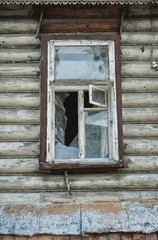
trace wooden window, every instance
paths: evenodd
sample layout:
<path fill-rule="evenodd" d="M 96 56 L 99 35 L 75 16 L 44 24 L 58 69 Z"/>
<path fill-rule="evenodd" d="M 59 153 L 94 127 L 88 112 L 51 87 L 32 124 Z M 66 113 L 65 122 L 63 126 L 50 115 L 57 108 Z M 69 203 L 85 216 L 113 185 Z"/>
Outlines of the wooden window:
<path fill-rule="evenodd" d="M 119 36 L 92 36 L 91 39 L 85 35 L 80 37 L 72 36 L 64 36 L 64 39 L 60 36 L 42 36 L 42 57 L 41 74 L 42 78 L 41 89 L 41 145 L 40 164 L 41 168 L 50 169 L 75 169 L 86 168 L 90 169 L 95 168 L 101 169 L 109 167 L 118 167 L 123 166 L 121 110 L 120 64 L 119 53 Z"/>

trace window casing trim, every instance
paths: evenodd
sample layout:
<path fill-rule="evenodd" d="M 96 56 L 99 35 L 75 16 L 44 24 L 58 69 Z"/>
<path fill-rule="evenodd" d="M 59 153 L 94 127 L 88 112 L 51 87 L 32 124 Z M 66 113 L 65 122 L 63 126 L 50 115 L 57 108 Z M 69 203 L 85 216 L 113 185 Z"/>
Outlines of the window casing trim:
<path fill-rule="evenodd" d="M 62 36 L 60 35 L 44 35 L 41 40 L 42 42 L 42 46 L 41 69 L 41 78 L 42 76 L 41 83 L 41 127 L 40 150 L 40 168 L 45 169 L 68 169 L 97 168 L 103 168 L 104 165 L 107 168 L 120 167 L 124 166 L 123 155 L 122 133 L 121 104 L 121 94 L 120 71 L 120 52 L 119 48 L 120 44 L 120 37 L 115 35 L 110 35 L 106 36 L 102 35 L 98 36 L 92 35 L 94 36 L 84 35 L 80 36 L 72 35 L 73 36 L 67 35 Z M 46 146 L 47 146 L 46 142 L 47 136 L 47 102 L 50 100 L 47 94 L 48 90 L 48 81 L 47 83 L 48 76 L 47 72 L 48 64 L 47 66 L 48 58 L 47 54 L 48 50 L 48 41 L 52 40 L 56 41 L 57 39 L 59 44 L 63 43 L 63 40 L 71 40 L 71 44 L 74 41 L 80 41 L 81 39 L 88 40 L 102 40 L 105 44 L 105 41 L 111 42 L 115 42 L 115 69 L 114 74 L 116 71 L 116 85 L 117 93 L 116 95 L 118 107 L 117 106 L 118 129 L 118 139 L 119 137 L 118 146 L 119 154 L 118 159 L 99 159 L 99 162 L 93 159 L 72 159 L 67 162 L 67 160 L 60 159 L 56 159 L 55 162 L 51 162 L 47 163 L 46 161 L 47 151 Z M 98 82 L 103 83 L 102 79 L 101 81 L 96 81 L 98 83 Z M 85 83 L 89 82 L 85 80 Z M 67 81 L 63 81 L 64 84 Z M 92 84 L 96 82 L 92 81 Z"/>

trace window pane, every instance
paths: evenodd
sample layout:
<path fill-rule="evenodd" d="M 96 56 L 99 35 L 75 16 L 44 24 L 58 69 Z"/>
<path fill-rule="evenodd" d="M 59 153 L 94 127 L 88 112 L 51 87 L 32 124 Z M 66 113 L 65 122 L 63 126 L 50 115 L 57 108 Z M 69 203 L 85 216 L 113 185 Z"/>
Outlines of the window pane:
<path fill-rule="evenodd" d="M 59 46 L 60 47 L 55 47 L 55 72 L 54 76 L 55 80 L 77 80 L 75 79 L 82 80 L 103 80 L 108 79 L 108 46 L 67 46 L 63 47 Z"/>
<path fill-rule="evenodd" d="M 104 112 L 85 112 L 85 146 L 86 158 L 104 158 L 109 157 L 109 152 L 108 133 L 108 126 L 107 111 L 102 111 Z"/>
<path fill-rule="evenodd" d="M 105 104 L 105 92 L 99 90 L 93 89 L 92 94 L 92 101 L 97 102 L 99 102 L 101 104 Z"/>
<path fill-rule="evenodd" d="M 59 92 L 61 93 L 56 93 L 55 100 L 55 158 L 58 159 L 77 159 L 78 157 L 78 140 L 77 136 L 78 132 L 78 128 L 77 115 L 78 117 L 77 110 L 77 93 Z"/>

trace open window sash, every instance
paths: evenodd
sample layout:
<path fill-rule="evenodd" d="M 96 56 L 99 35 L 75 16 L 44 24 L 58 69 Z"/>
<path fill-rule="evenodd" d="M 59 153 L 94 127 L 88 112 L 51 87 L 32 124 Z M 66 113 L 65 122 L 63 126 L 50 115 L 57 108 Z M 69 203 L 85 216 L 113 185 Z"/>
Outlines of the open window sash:
<path fill-rule="evenodd" d="M 95 86 L 90 84 L 89 87 L 89 101 L 90 103 L 95 105 L 98 106 L 107 108 L 108 106 L 108 86 L 100 86 L 102 87 Z"/>

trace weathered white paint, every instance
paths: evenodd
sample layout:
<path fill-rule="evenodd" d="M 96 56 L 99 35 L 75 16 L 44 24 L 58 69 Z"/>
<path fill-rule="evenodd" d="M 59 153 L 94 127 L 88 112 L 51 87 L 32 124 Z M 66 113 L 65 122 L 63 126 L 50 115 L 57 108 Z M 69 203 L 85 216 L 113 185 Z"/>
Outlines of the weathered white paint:
<path fill-rule="evenodd" d="M 121 49 L 121 58 L 122 60 L 135 61 L 149 61 L 151 60 L 151 56 L 152 46 L 144 46 L 144 48 L 141 46 L 122 46 Z M 158 59 L 158 50 L 155 46 L 153 49 L 153 59 L 156 60 Z"/>
<path fill-rule="evenodd" d="M 20 19 L 20 22 L 19 19 L 0 19 L 0 33 L 29 33 L 33 32 L 35 33 L 37 29 L 38 21 L 37 19 Z"/>
<path fill-rule="evenodd" d="M 0 159 L 0 174 L 35 174 L 39 173 L 39 158 L 23 158 L 23 156 L 20 158 L 13 158 L 13 155 L 12 158 L 4 158 Z M 41 172 L 42 174 L 42 171 Z"/>
<path fill-rule="evenodd" d="M 122 91 L 125 92 L 140 92 L 138 93 L 143 92 L 158 92 L 158 84 L 157 77 L 153 78 L 122 78 Z"/>
<path fill-rule="evenodd" d="M 0 137 L 1 141 L 39 141 L 40 129 L 39 125 L 0 125 Z"/>
<path fill-rule="evenodd" d="M 1 93 L 10 92 L 39 92 L 40 88 L 40 79 L 35 77 L 28 78 L 30 77 L 24 78 L 20 77 L 20 78 L 13 77 L 9 78 L 1 77 L 0 80 L 0 91 Z"/>
<path fill-rule="evenodd" d="M 125 107 L 157 107 L 158 105 L 158 94 L 156 93 L 123 93 L 122 96 L 122 106 Z"/>
<path fill-rule="evenodd" d="M 71 190 L 74 191 L 78 190 L 79 191 L 87 191 L 110 190 L 115 189 L 119 190 L 123 189 L 148 190 L 157 190 L 157 173 L 147 173 L 149 174 L 142 173 L 136 174 L 138 173 L 115 174 L 111 174 L 96 174 L 95 177 L 90 175 L 69 175 L 69 181 L 71 184 Z M 29 191 L 33 190 L 50 191 L 65 191 L 67 190 L 64 178 L 64 175 L 49 175 L 45 174 L 39 175 L 38 176 L 34 175 L 33 176 L 23 175 L 20 176 L 16 175 L 10 176 L 8 179 L 8 176 L 0 176 L 0 181 L 4 183 L 0 185 L 0 191 L 9 190 L 25 190 Z M 35 155 L 36 158 L 38 144 L 31 143 L 29 147 L 28 144 L 25 148 L 27 152 L 30 146 L 30 153 L 23 153 L 27 156 Z M 22 156 L 19 149 L 17 153 Z M 24 147 L 20 145 L 19 143 L 19 148 Z"/>
<path fill-rule="evenodd" d="M 155 31 L 157 31 L 158 29 L 158 19 L 156 18 L 128 18 L 130 19 L 125 19 L 123 26 L 123 31 L 129 31 L 127 32 L 134 31 L 140 32 L 143 31 L 152 31 L 152 26 Z"/>
<path fill-rule="evenodd" d="M 38 124 L 40 121 L 40 114 L 39 110 L 30 110 L 16 109 L 18 110 L 12 109 L 0 109 L 0 123 L 8 124 L 6 123 L 13 124 L 17 123 L 22 124 Z"/>
<path fill-rule="evenodd" d="M 42 213 L 40 213 L 40 207 L 35 208 L 31 206 L 24 206 L 20 209 L 18 209 L 14 211 L 14 207 L 10 206 L 11 207 L 1 207 L 0 210 L 0 230 L 1 234 L 29 235 L 30 236 L 36 234 L 44 233 L 51 234 L 54 232 L 55 235 L 64 235 L 72 233 L 73 234 L 80 234 L 80 212 L 79 208 L 77 209 L 73 209 L 77 206 L 72 207 L 72 209 L 65 209 L 65 213 L 57 214 L 52 204 L 51 209 L 48 207 L 43 208 L 43 210 L 41 206 Z M 7 211 L 8 208 L 8 213 Z"/>
<path fill-rule="evenodd" d="M 39 93 L 24 93 L 18 94 L 12 93 L 6 94 L 8 93 L 1 93 L 0 96 L 0 107 L 3 108 L 7 107 L 8 108 L 34 108 L 38 109 L 40 106 L 40 97 Z"/>
<path fill-rule="evenodd" d="M 152 46 L 151 45 L 151 44 L 155 44 L 156 46 L 158 39 L 158 34 L 156 33 L 155 32 L 154 36 L 152 32 L 123 32 L 122 35 L 121 40 L 121 44 L 124 45 L 141 45 L 143 44 Z"/>
<path fill-rule="evenodd" d="M 0 142 L 0 156 L 1 158 L 5 156 L 6 157 L 21 156 L 26 157 L 30 156 L 31 157 L 38 157 L 39 155 L 39 143 L 33 142 Z"/>
<path fill-rule="evenodd" d="M 96 209 L 95 211 L 92 209 L 83 211 L 82 216 L 83 220 L 82 225 L 82 231 L 85 233 L 90 233 L 97 232 L 95 233 L 110 232 L 145 232 L 143 233 L 157 232 L 158 230 L 158 205 L 154 206 L 151 205 L 145 206 L 142 204 L 136 202 L 132 203 L 130 202 L 126 202 L 128 203 L 123 203 L 123 208 L 120 212 L 116 213 L 112 211 L 112 209 L 105 211 L 100 212 L 100 211 Z"/>
<path fill-rule="evenodd" d="M 143 155 L 158 155 L 158 140 L 157 138 L 151 139 L 142 138 L 138 139 L 125 139 L 124 142 L 124 153 L 126 154 Z"/>
<path fill-rule="evenodd" d="M 153 123 L 157 121 L 158 121 L 158 108 L 156 107 L 150 108 L 144 107 L 146 108 L 123 108 L 122 111 L 123 117 L 123 121 L 128 122 L 149 122 L 147 123 L 151 122 Z"/>
<path fill-rule="evenodd" d="M 35 34 L 1 34 L 0 37 L 0 48 L 11 47 L 30 46 L 35 47 L 40 46 L 40 40 L 35 38 Z"/>
<path fill-rule="evenodd" d="M 40 49 L 6 49 L 8 50 L 4 49 L 0 49 L 0 62 L 18 62 L 35 61 L 39 61 L 40 59 Z"/>
<path fill-rule="evenodd" d="M 150 201 L 155 202 L 157 201 L 158 193 L 155 191 L 143 190 L 145 191 L 135 190 L 113 190 L 107 191 L 109 190 L 98 191 L 98 190 L 94 192 L 92 191 L 72 191 L 71 197 L 67 189 L 64 190 L 66 191 L 55 191 L 51 192 L 51 191 L 47 192 L 43 191 L 29 192 L 26 191 L 16 192 L 11 191 L 4 194 L 4 192 L 0 192 L 0 205 L 14 206 L 33 205 L 47 205 L 57 203 L 74 203 L 78 204 L 89 203 L 101 202 L 103 203 L 110 202 L 129 201 L 134 202 L 132 201 L 145 202 Z"/>
<path fill-rule="evenodd" d="M 134 138 L 139 137 L 158 137 L 158 124 L 124 124 L 123 127 L 123 135 L 126 137 L 136 137 Z"/>
<path fill-rule="evenodd" d="M 3 174 L 34 174 L 39 173 L 39 159 L 37 158 L 13 158 L 13 156 L 10 160 L 10 158 L 4 158 L 0 159 L 0 173 Z M 125 156 L 126 167 L 125 168 L 121 168 L 117 170 L 117 173 L 136 173 L 140 174 L 141 172 L 145 173 L 146 172 L 158 172 L 158 156 Z M 40 174 L 42 174 L 46 171 L 42 170 L 44 171 L 40 171 Z M 88 174 L 87 177 L 88 179 Z M 94 178 L 95 180 L 95 175 Z"/>
<path fill-rule="evenodd" d="M 145 62 L 147 61 L 141 62 L 136 62 L 130 61 L 128 62 L 122 62 L 121 68 L 121 72 L 123 77 L 157 77 L 158 73 L 151 68 L 151 62 Z"/>
<path fill-rule="evenodd" d="M 140 232 L 147 233 L 154 232 L 158 231 L 158 205 L 150 204 L 141 204 L 140 202 L 136 202 L 131 203 L 127 201 L 128 202 L 116 203 L 111 204 L 110 202 L 99 204 L 100 207 L 97 210 L 98 203 L 92 204 L 73 204 L 69 206 L 69 204 L 65 204 L 64 210 L 62 204 L 58 205 L 53 204 L 46 206 L 38 206 L 34 207 L 30 205 L 18 207 L 8 206 L 2 206 L 0 209 L 0 230 L 1 234 L 27 235 L 31 236 L 35 234 L 42 234 L 44 233 L 56 235 L 78 235 L 88 233 L 117 232 Z M 58 209 L 61 208 L 62 212 Z"/>
<path fill-rule="evenodd" d="M 27 77 L 32 76 L 38 76 L 40 72 L 39 64 L 9 64 L 5 65 L 7 64 L 0 64 L 0 75 L 1 77 L 14 76 L 25 76 L 23 77 L 29 76 Z"/>

